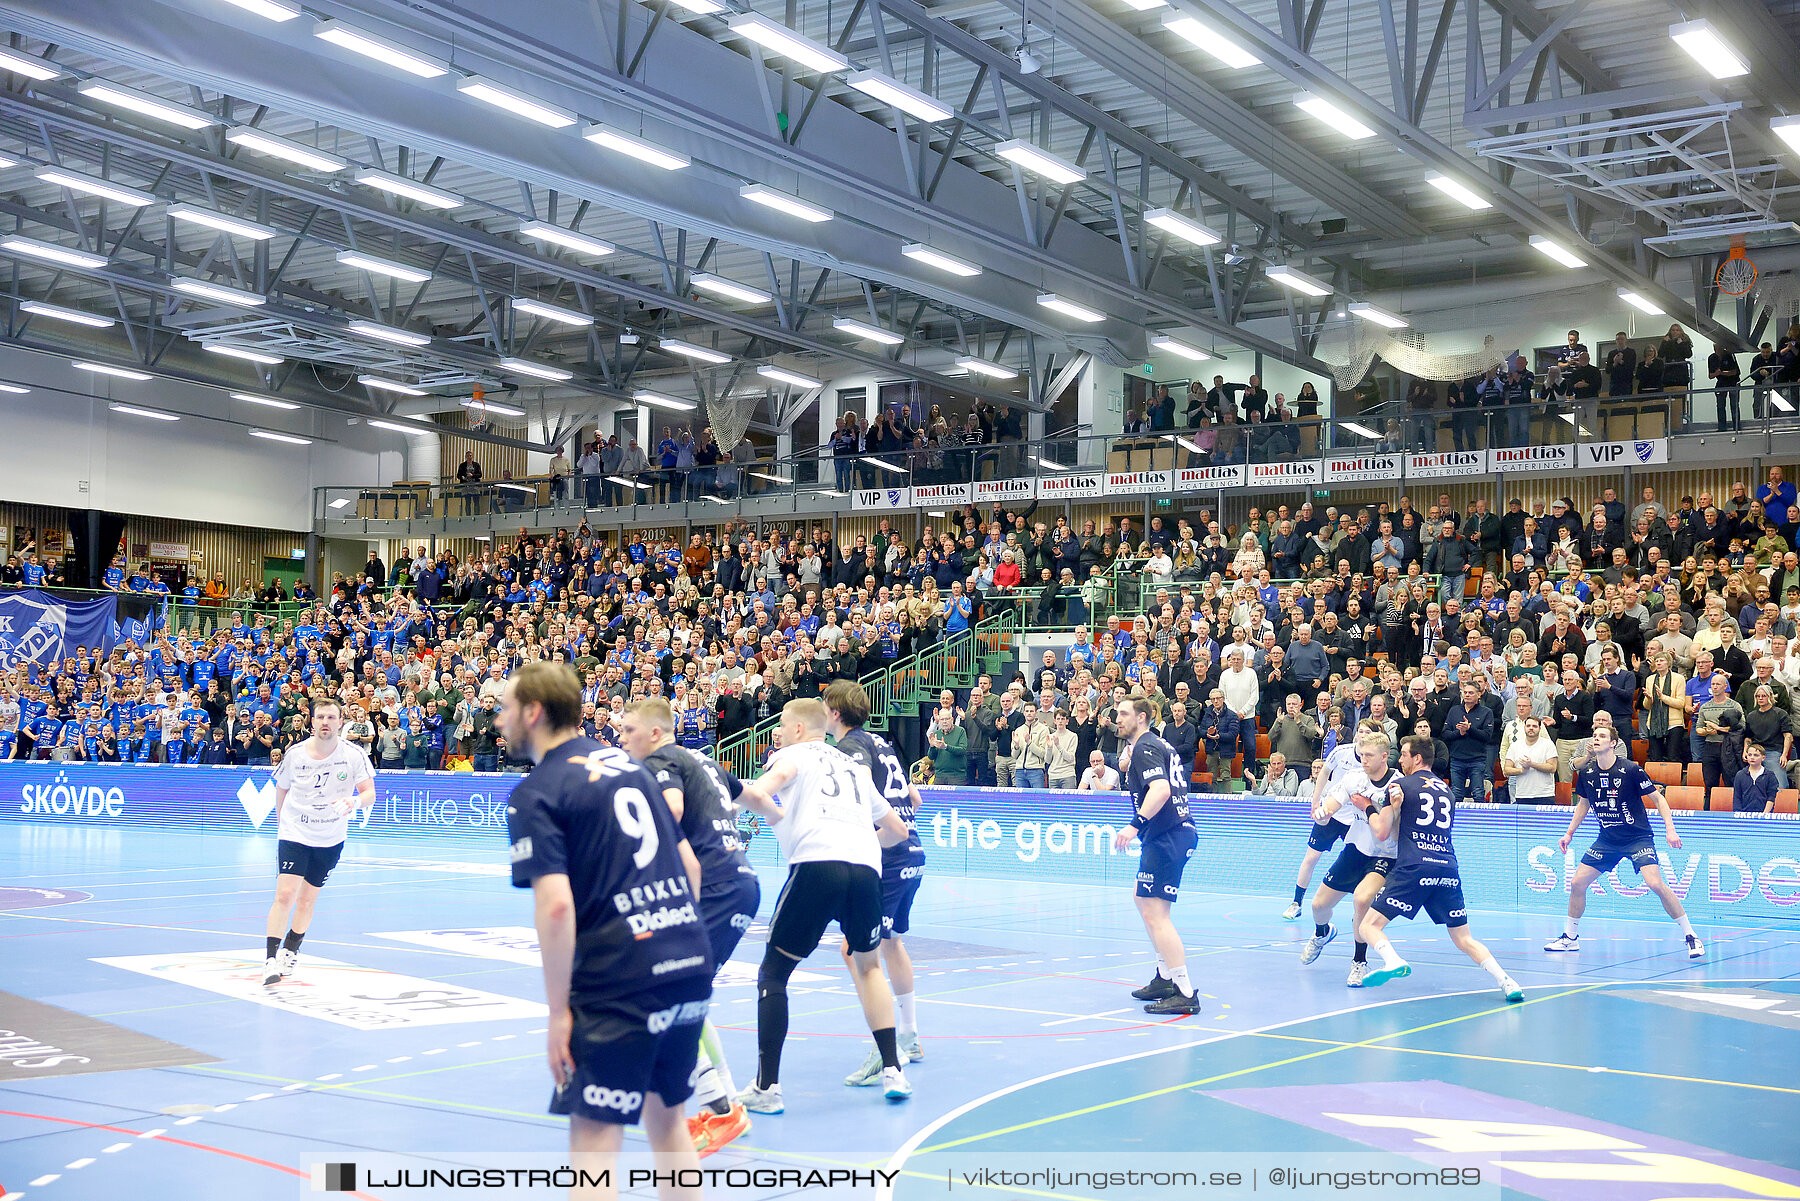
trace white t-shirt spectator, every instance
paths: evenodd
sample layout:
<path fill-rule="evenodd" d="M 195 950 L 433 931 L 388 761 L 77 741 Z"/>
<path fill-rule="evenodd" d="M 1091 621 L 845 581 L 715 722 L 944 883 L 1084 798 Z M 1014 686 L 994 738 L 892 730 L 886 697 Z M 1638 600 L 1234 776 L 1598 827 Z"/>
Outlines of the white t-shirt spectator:
<path fill-rule="evenodd" d="M 1541 733 L 1537 743 L 1529 743 L 1522 738 L 1513 741 L 1509 749 L 1508 760 L 1518 766 L 1536 768 L 1510 778 L 1508 787 L 1515 802 L 1547 800 L 1555 797 L 1557 754 L 1554 740 Z"/>
<path fill-rule="evenodd" d="M 1082 776 L 1077 789 L 1083 791 L 1118 791 L 1120 787 L 1120 778 L 1118 772 L 1102 764 L 1097 767 L 1089 767 Z"/>

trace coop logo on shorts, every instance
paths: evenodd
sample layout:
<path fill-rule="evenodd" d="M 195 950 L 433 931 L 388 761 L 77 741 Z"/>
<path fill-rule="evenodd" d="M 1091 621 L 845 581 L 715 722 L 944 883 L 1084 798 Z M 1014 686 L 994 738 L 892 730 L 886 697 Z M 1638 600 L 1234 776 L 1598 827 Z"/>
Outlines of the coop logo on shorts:
<path fill-rule="evenodd" d="M 629 1091 L 607 1088 L 595 1085 L 588 1085 L 583 1089 L 582 1098 L 584 1104 L 595 1109 L 612 1110 L 624 1113 L 633 1113 L 642 1108 L 644 1094 L 639 1091 Z"/>
<path fill-rule="evenodd" d="M 106 788 L 71 783 L 67 772 L 59 770 L 50 784 L 27 784 L 21 787 L 20 814 L 38 817 L 122 817 L 125 809 L 125 795 L 119 787 Z"/>
<path fill-rule="evenodd" d="M 691 1024 L 703 1020 L 707 1014 L 711 1003 L 709 999 L 685 1002 L 649 1014 L 646 1019 L 646 1026 L 650 1033 L 657 1034 L 663 1033 L 676 1024 Z"/>

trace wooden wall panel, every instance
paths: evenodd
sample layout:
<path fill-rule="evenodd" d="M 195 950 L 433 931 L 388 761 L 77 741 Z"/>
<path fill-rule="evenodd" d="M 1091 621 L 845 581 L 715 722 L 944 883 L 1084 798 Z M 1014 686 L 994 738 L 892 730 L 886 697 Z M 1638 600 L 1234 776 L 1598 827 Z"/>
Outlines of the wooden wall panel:
<path fill-rule="evenodd" d="M 306 532 L 257 529 L 128 514 L 123 540 L 129 566 L 148 558 L 134 549 L 155 542 L 187 544 L 190 569 L 206 573 L 223 572 L 232 588 L 248 577 L 259 584 L 264 580 L 264 558 L 291 559 L 292 550 L 306 548 Z M 56 507 L 0 503 L 0 520 L 7 529 L 9 554 L 18 552 L 14 531 L 20 526 L 61 531 L 67 557 L 70 511 Z"/>
<path fill-rule="evenodd" d="M 473 451 L 476 461 L 482 466 L 484 479 L 490 481 L 501 480 L 508 471 L 515 480 L 527 475 L 527 452 L 518 448 L 471 440 L 456 436 L 456 431 L 470 429 L 471 421 L 466 413 L 437 414 L 433 420 L 445 429 L 442 440 L 441 475 L 446 479 L 454 479 L 457 468 L 467 452 Z M 493 419 L 497 432 L 522 438 L 527 431 L 522 419 L 500 417 Z"/>

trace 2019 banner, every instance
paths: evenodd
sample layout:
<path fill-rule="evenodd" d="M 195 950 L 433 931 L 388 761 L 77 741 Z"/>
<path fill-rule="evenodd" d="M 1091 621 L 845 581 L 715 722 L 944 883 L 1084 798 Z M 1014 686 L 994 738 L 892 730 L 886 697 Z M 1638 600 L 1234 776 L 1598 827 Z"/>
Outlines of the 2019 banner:
<path fill-rule="evenodd" d="M 1137 851 L 1114 852 L 1112 837 L 1130 818 L 1124 794 L 926 787 L 918 825 L 931 873 L 1129 887 L 1138 869 Z M 0 763 L 0 822 L 275 837 L 274 792 L 268 769 Z M 1684 847 L 1673 851 L 1657 833 L 1664 875 L 1697 921 L 1740 924 L 1796 921 L 1800 914 L 1800 823 L 1785 817 L 1681 813 L 1675 817 Z M 1466 897 L 1473 908 L 1561 914 L 1569 880 L 1594 830 L 1590 822 L 1567 854 L 1556 845 L 1569 820 L 1566 807 L 1462 806 L 1457 813 L 1456 840 Z M 1191 891 L 1248 894 L 1279 900 L 1288 896 L 1310 821 L 1303 804 L 1239 795 L 1190 797 L 1200 841 L 1183 883 Z M 486 845 L 457 854 L 487 854 L 504 864 L 507 799 L 520 776 L 430 772 L 383 772 L 376 777 L 377 804 L 351 825 L 351 841 L 402 838 L 465 839 Z M 1636 874 L 1626 867 L 1603 876 L 1590 902 L 1590 913 L 1657 919 L 1660 909 Z M 756 838 L 751 857 L 765 866 L 776 861 L 773 838 Z"/>

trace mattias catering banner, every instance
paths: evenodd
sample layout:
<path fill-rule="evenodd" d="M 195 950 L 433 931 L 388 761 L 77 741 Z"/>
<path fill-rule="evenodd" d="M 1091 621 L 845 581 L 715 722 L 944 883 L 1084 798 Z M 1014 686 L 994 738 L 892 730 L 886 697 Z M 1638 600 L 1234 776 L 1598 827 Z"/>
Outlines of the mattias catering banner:
<path fill-rule="evenodd" d="M 117 599 L 112 596 L 80 601 L 66 600 L 36 588 L 0 594 L 0 668 L 11 669 L 27 663 L 47 664 L 73 654 L 81 647 L 110 651 L 116 636 Z"/>

